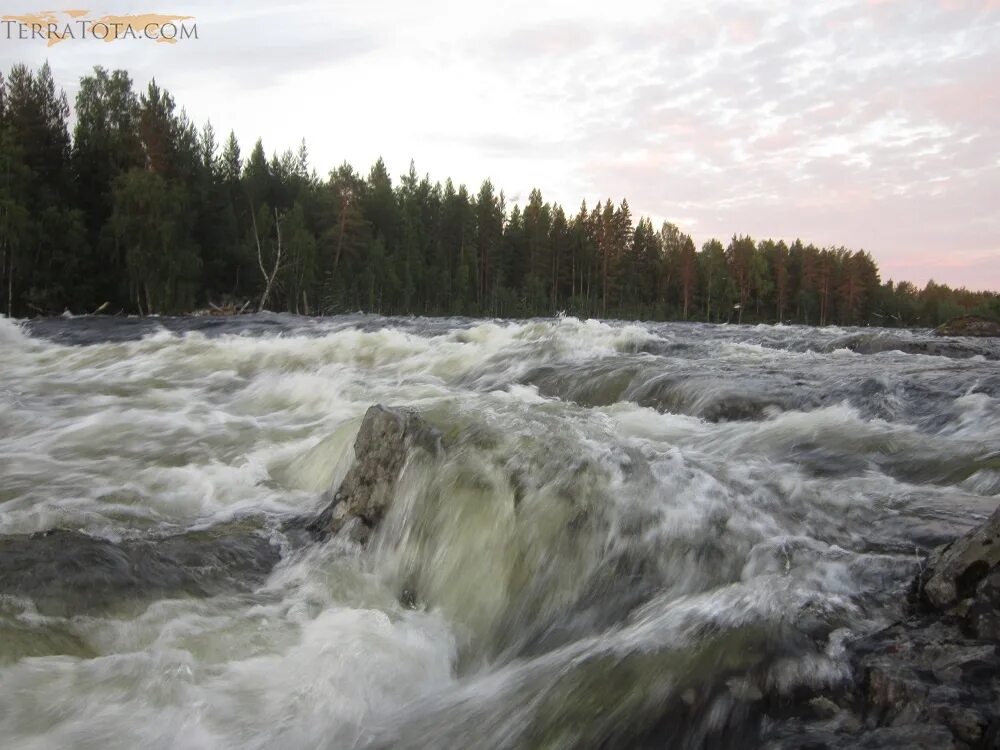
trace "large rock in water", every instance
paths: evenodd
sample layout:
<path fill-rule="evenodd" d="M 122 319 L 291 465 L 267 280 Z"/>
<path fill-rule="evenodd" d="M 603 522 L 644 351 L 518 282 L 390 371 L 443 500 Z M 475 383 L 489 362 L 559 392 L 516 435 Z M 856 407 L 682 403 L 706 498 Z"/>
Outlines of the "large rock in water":
<path fill-rule="evenodd" d="M 394 497 L 398 483 L 408 459 L 414 451 L 424 451 L 434 456 L 440 451 L 441 441 L 440 432 L 427 424 L 415 411 L 374 405 L 366 412 L 354 445 L 355 459 L 329 506 L 308 526 L 309 531 L 321 538 L 325 538 L 346 528 L 350 538 L 362 544 L 367 543 L 377 525 L 385 515 Z"/>
<path fill-rule="evenodd" d="M 766 747 L 869 748 L 922 747 L 935 748 L 1000 748 L 1000 507 L 985 523 L 932 553 L 912 586 L 906 619 L 848 645 L 854 679 L 837 694 L 829 716 L 819 719 L 810 714 L 807 702 L 790 712 L 793 717 L 776 722 L 765 733 Z"/>
<path fill-rule="evenodd" d="M 1000 337 L 1000 321 L 976 315 L 967 315 L 951 319 L 934 330 L 935 335 L 942 336 Z"/>

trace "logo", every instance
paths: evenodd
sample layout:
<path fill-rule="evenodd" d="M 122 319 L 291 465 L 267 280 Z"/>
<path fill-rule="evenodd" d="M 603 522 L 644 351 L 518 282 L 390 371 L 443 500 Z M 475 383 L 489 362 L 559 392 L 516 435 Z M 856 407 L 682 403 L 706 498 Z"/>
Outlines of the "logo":
<path fill-rule="evenodd" d="M 186 15 L 153 13 L 126 15 L 106 15 L 92 18 L 89 10 L 64 10 L 0 16 L 0 37 L 9 40 L 43 40 L 51 47 L 69 40 L 95 40 L 108 43 L 126 40 L 153 41 L 157 43 L 172 44 L 191 39 L 198 39 L 197 23 L 188 23 L 195 17 Z"/>

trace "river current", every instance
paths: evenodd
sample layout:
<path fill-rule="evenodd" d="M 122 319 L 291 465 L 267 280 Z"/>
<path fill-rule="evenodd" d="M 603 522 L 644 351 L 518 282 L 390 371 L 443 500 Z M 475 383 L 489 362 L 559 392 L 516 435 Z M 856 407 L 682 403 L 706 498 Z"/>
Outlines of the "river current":
<path fill-rule="evenodd" d="M 985 519 L 1000 497 L 1000 340 L 935 338 L 929 331 L 597 322 L 563 318 L 524 321 L 261 315 L 235 318 L 65 319 L 18 322 L 0 319 L 0 564 L 0 746 L 14 748 L 523 748 L 743 746 L 758 730 L 744 697 L 835 683 L 844 676 L 843 641 L 893 620 L 923 553 Z M 361 417 L 373 403 L 414 408 L 442 433 L 446 450 L 437 462 L 409 463 L 389 515 L 365 549 L 344 538 L 306 543 L 287 532 L 289 521 L 320 511 L 350 466 Z M 46 575 L 54 555 L 71 561 L 74 575 Z"/>

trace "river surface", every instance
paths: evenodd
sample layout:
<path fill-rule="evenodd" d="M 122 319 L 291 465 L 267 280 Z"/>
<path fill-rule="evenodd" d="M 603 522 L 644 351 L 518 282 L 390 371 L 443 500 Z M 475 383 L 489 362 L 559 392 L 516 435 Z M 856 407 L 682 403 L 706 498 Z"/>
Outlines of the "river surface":
<path fill-rule="evenodd" d="M 13 560 L 0 575 L 0 746 L 7 748 L 573 748 L 749 744 L 755 728 L 746 697 L 832 683 L 844 676 L 843 641 L 892 620 L 923 552 L 985 519 L 1000 495 L 1000 341 L 935 338 L 925 331 L 545 320 L 391 319 L 360 315 L 325 319 L 264 315 L 225 319 L 63 319 L 17 323 L 0 318 L 0 560 Z M 415 408 L 445 436 L 443 458 L 409 464 L 389 515 L 365 550 L 340 537 L 321 543 L 292 538 L 287 523 L 320 511 L 349 467 L 361 418 L 374 403 Z"/>

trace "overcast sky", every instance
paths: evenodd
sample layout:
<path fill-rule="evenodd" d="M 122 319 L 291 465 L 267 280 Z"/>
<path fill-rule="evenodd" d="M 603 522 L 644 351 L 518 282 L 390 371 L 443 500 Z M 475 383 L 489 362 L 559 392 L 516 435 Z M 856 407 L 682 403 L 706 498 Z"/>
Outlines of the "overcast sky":
<path fill-rule="evenodd" d="M 364 174 L 380 154 L 395 176 L 407 170 L 411 158 L 435 180 L 450 177 L 474 190 L 487 175 L 513 201 L 523 202 L 533 186 L 574 213 L 581 200 L 627 197 L 635 214 L 674 222 L 701 241 L 741 233 L 867 249 L 877 258 L 884 277 L 1000 289 L 1000 0 L 827 0 L 788 2 L 667 1 L 569 2 L 302 2 L 276 6 L 256 0 L 189 3 L 153 0 L 102 6 L 78 3 L 93 15 L 149 12 L 193 15 L 200 38 L 170 45 L 141 41 L 67 41 L 48 49 L 42 41 L 1 40 L 4 69 L 17 60 L 37 64 L 47 59 L 72 100 L 79 76 L 95 65 L 127 68 L 141 87 L 154 75 L 199 123 L 210 118 L 220 134 L 234 128 L 246 153 L 259 134 L 269 153 L 307 142 L 313 165 L 321 175 L 346 159 Z M 62 6 L 28 1 L 4 11 L 21 13 Z"/>

